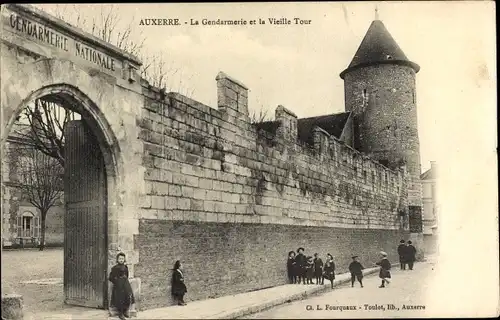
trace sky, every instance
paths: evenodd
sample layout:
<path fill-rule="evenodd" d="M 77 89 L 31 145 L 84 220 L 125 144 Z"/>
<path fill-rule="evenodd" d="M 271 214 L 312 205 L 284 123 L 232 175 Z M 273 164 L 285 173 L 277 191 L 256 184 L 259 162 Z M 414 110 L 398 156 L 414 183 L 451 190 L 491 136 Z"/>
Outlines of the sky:
<path fill-rule="evenodd" d="M 249 109 L 256 110 L 263 108 L 273 114 L 278 104 L 283 105 L 301 117 L 307 117 L 344 111 L 344 87 L 338 74 L 347 67 L 374 17 L 376 5 L 381 20 L 409 59 L 419 64 L 421 69 L 417 76 L 417 104 L 422 172 L 430 167 L 430 161 L 437 161 L 439 168 L 438 197 L 444 213 L 438 222 L 442 231 L 441 251 L 458 259 L 466 253 L 473 252 L 478 261 L 498 256 L 497 142 L 496 137 L 496 64 L 495 3 L 490 1 L 469 1 L 365 2 L 186 4 L 117 4 L 121 24 L 125 25 L 133 19 L 133 34 L 143 40 L 146 50 L 162 54 L 177 72 L 170 86 L 192 91 L 191 98 L 216 108 L 216 74 L 222 71 L 244 83 L 249 89 Z M 265 19 L 270 18 L 297 18 L 312 20 L 309 25 L 192 26 L 188 23 L 180 26 L 139 26 L 139 20 L 147 18 L 175 18 L 188 22 L 192 19 Z M 482 281 L 468 281 L 469 292 L 452 290 L 462 276 L 444 284 L 441 299 L 469 302 L 462 308 L 470 308 L 484 302 L 488 295 L 474 294 L 481 291 Z M 97 5 L 78 5 L 78 11 L 85 17 L 99 16 L 100 11 Z M 498 303 L 498 281 L 493 281 L 497 295 L 490 295 Z M 36 5 L 49 11 L 54 9 L 54 5 Z M 66 13 L 68 19 L 74 18 L 74 14 Z M 490 266 L 498 266 L 497 258 Z M 491 274 L 499 274 L 493 268 Z"/>
<path fill-rule="evenodd" d="M 414 2 L 370 2 L 320 3 L 189 4 L 122 4 L 112 6 L 120 18 L 118 29 L 132 23 L 133 38 L 144 41 L 144 51 L 150 54 L 161 54 L 174 75 L 169 78 L 169 87 L 174 91 L 189 92 L 190 97 L 212 107 L 216 107 L 216 86 L 215 77 L 220 70 L 241 81 L 250 89 L 249 108 L 258 112 L 262 107 L 272 116 L 277 105 L 281 104 L 295 112 L 301 118 L 344 111 L 344 86 L 338 74 L 347 67 L 375 15 L 375 7 L 378 7 L 379 17 L 410 60 L 420 64 L 421 70 L 417 75 L 417 103 L 422 172 L 430 167 L 430 161 L 437 161 L 436 136 L 442 134 L 438 122 L 451 117 L 458 110 L 479 110 L 470 96 L 480 90 L 480 86 L 495 75 L 491 57 L 494 42 L 492 4 L 487 2 L 480 3 Z M 311 20 L 311 24 L 236 26 L 191 26 L 190 20 L 243 19 L 247 20 L 281 18 Z M 179 26 L 140 26 L 140 20 L 148 18 L 176 18 L 189 23 Z M 78 5 L 78 12 L 89 21 L 109 9 L 109 5 L 104 9 L 96 5 Z M 47 11 L 65 12 L 65 18 L 71 21 L 76 18 L 75 10 L 67 6 L 37 5 Z"/>

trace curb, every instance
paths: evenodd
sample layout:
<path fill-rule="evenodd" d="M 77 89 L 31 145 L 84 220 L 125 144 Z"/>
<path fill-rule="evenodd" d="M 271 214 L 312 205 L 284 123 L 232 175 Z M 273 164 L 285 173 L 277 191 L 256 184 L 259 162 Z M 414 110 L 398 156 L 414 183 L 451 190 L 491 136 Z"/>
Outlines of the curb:
<path fill-rule="evenodd" d="M 315 287 L 303 292 L 286 297 L 282 297 L 262 303 L 250 306 L 243 307 L 238 310 L 234 310 L 230 311 L 220 314 L 214 315 L 219 319 L 237 319 L 242 317 L 260 312 L 289 302 L 301 300 L 311 296 L 332 290 L 330 285 L 324 285 L 322 286 Z M 349 275 L 348 278 L 339 279 L 334 281 L 334 287 L 338 286 L 345 283 L 350 282 L 350 273 L 344 273 L 336 276 L 344 276 Z M 379 271 L 379 267 L 374 267 L 372 268 L 368 268 L 364 270 L 364 276 L 370 275 Z M 394 267 L 400 264 L 393 264 Z"/>

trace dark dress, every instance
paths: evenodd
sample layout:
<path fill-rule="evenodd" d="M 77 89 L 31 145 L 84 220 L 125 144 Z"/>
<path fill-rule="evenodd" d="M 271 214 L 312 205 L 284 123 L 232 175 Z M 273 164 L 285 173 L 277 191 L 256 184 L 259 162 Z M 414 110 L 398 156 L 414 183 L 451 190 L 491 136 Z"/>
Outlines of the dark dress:
<path fill-rule="evenodd" d="M 321 258 L 315 258 L 314 261 L 314 274 L 316 278 L 318 278 L 322 276 L 323 272 L 323 262 Z"/>
<path fill-rule="evenodd" d="M 335 263 L 332 261 L 327 261 L 324 266 L 324 278 L 325 278 L 333 282 L 333 281 L 335 278 Z"/>
<path fill-rule="evenodd" d="M 113 287 L 111 297 L 111 306 L 113 306 L 118 310 L 122 312 L 128 310 L 131 304 L 135 303 L 133 292 L 128 278 L 129 274 L 127 265 L 122 264 L 116 264 L 111 270 L 109 277 L 109 281 L 113 283 Z"/>
<path fill-rule="evenodd" d="M 187 288 L 184 282 L 184 278 L 182 272 L 178 269 L 177 269 L 173 271 L 172 278 L 172 294 L 173 296 L 182 300 L 183 296 L 187 292 Z"/>
<path fill-rule="evenodd" d="M 312 284 L 312 281 L 314 273 L 314 263 L 312 260 L 308 260 L 306 266 L 306 274 L 307 282 Z"/>
<path fill-rule="evenodd" d="M 289 257 L 287 260 L 287 268 L 288 276 L 290 283 L 295 283 L 296 281 L 297 274 L 296 269 L 296 264 L 295 257 Z"/>
<path fill-rule="evenodd" d="M 376 263 L 376 264 L 380 266 L 381 268 L 380 267 L 379 277 L 383 279 L 386 278 L 391 278 L 391 275 L 389 270 L 391 269 L 391 265 L 388 259 L 387 258 L 383 258 L 383 259 Z"/>

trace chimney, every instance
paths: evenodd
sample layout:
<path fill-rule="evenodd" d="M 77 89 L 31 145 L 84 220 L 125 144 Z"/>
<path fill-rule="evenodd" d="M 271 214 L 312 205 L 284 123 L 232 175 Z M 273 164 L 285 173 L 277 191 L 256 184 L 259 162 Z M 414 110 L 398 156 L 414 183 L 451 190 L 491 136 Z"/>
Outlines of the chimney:
<path fill-rule="evenodd" d="M 218 109 L 225 112 L 233 116 L 238 117 L 241 115 L 248 117 L 248 89 L 245 85 L 222 72 L 219 72 L 216 78 L 217 84 L 218 105 Z"/>
<path fill-rule="evenodd" d="M 278 135 L 286 140 L 296 141 L 297 137 L 297 116 L 292 112 L 279 104 L 275 111 L 275 120 L 281 124 L 278 130 Z"/>
<path fill-rule="evenodd" d="M 317 126 L 316 125 L 313 129 L 313 137 L 314 149 L 321 154 L 327 154 L 327 152 L 329 145 L 329 140 L 330 136 L 328 132 Z"/>

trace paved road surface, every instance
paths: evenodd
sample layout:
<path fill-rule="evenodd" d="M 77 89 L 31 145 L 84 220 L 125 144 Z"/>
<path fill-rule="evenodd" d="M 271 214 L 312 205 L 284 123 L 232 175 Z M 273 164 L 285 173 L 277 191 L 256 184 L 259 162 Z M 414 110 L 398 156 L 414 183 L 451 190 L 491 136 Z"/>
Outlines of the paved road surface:
<path fill-rule="evenodd" d="M 280 318 L 371 318 L 392 317 L 396 318 L 423 317 L 432 313 L 430 303 L 426 297 L 430 296 L 431 290 L 428 284 L 433 280 L 434 262 L 417 263 L 412 271 L 402 271 L 394 267 L 392 271 L 393 280 L 387 288 L 378 288 L 380 281 L 377 273 L 364 278 L 364 288 L 360 288 L 358 282 L 353 289 L 350 284 L 343 285 L 321 295 L 304 300 L 290 303 L 267 310 L 260 313 L 245 317 L 245 319 Z M 404 306 L 412 306 L 418 309 L 404 309 Z"/>

